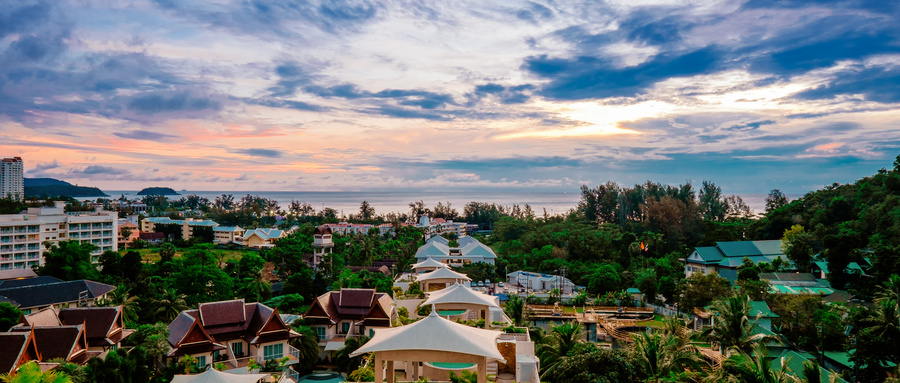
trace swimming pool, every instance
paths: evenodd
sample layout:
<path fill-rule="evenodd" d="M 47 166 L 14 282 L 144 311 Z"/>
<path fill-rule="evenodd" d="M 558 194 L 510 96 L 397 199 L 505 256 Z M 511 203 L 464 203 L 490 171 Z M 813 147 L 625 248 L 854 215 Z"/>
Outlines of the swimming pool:
<path fill-rule="evenodd" d="M 314 372 L 316 373 L 309 374 L 299 378 L 298 383 L 310 383 L 314 382 L 319 383 L 341 383 L 345 382 L 345 378 L 340 374 L 332 372 Z"/>

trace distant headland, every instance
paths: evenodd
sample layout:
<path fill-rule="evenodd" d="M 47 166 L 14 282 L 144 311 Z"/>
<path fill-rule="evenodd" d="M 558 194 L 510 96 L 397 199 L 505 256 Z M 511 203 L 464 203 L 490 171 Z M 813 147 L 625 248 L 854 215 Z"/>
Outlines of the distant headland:
<path fill-rule="evenodd" d="M 26 196 L 45 197 L 106 197 L 109 196 L 98 188 L 73 185 L 67 182 L 51 178 L 24 178 L 24 191 Z"/>
<path fill-rule="evenodd" d="M 137 195 L 145 196 L 154 195 L 162 195 L 166 196 L 171 195 L 181 195 L 173 189 L 168 187 L 148 187 L 150 188 L 145 188 L 138 192 Z"/>

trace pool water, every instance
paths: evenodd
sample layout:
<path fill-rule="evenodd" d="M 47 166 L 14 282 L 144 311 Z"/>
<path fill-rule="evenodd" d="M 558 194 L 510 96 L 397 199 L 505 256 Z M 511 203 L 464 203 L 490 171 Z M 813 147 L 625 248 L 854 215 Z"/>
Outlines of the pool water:
<path fill-rule="evenodd" d="M 317 372 L 301 377 L 298 381 L 298 383 L 310 383 L 314 382 L 321 383 L 342 383 L 346 381 L 343 376 L 337 373 L 331 372 Z"/>
<path fill-rule="evenodd" d="M 460 370 L 467 369 L 477 366 L 473 363 L 461 363 L 439 362 L 428 362 L 428 364 L 436 368 L 442 369 L 453 370 Z"/>
<path fill-rule="evenodd" d="M 443 316 L 452 316 L 464 314 L 467 310 L 438 310 L 438 315 Z"/>

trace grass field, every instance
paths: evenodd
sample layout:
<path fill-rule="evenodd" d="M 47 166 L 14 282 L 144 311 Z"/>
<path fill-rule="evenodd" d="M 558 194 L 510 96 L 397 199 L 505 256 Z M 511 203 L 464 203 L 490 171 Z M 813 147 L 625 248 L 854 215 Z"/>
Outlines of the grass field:
<path fill-rule="evenodd" d="M 157 262 L 160 258 L 159 251 L 159 247 L 152 247 L 150 248 L 134 250 L 140 253 L 143 261 L 148 262 Z M 246 253 L 251 251 L 241 250 L 217 249 L 213 249 L 212 252 L 216 254 L 224 254 L 224 261 L 233 260 L 238 260 Z M 191 249 L 185 249 L 177 248 L 175 257 L 181 257 L 186 252 L 190 251 Z"/>

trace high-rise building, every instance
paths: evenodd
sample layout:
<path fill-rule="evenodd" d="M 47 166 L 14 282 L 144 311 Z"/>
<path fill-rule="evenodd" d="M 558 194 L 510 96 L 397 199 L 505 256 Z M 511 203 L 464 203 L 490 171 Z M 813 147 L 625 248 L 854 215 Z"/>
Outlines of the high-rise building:
<path fill-rule="evenodd" d="M 11 158 L 3 158 L 0 162 L 0 198 L 12 198 L 20 200 L 24 200 L 24 178 L 23 174 L 24 167 L 22 157 L 13 157 Z"/>
<path fill-rule="evenodd" d="M 21 214 L 0 215 L 0 270 L 23 269 L 44 264 L 45 242 L 54 245 L 67 240 L 76 240 L 82 243 L 91 243 L 97 247 L 91 254 L 92 261 L 96 263 L 103 251 L 117 251 L 118 217 L 116 212 L 99 210 L 82 212 L 64 212 L 65 202 L 57 201 L 53 207 L 32 207 Z"/>

